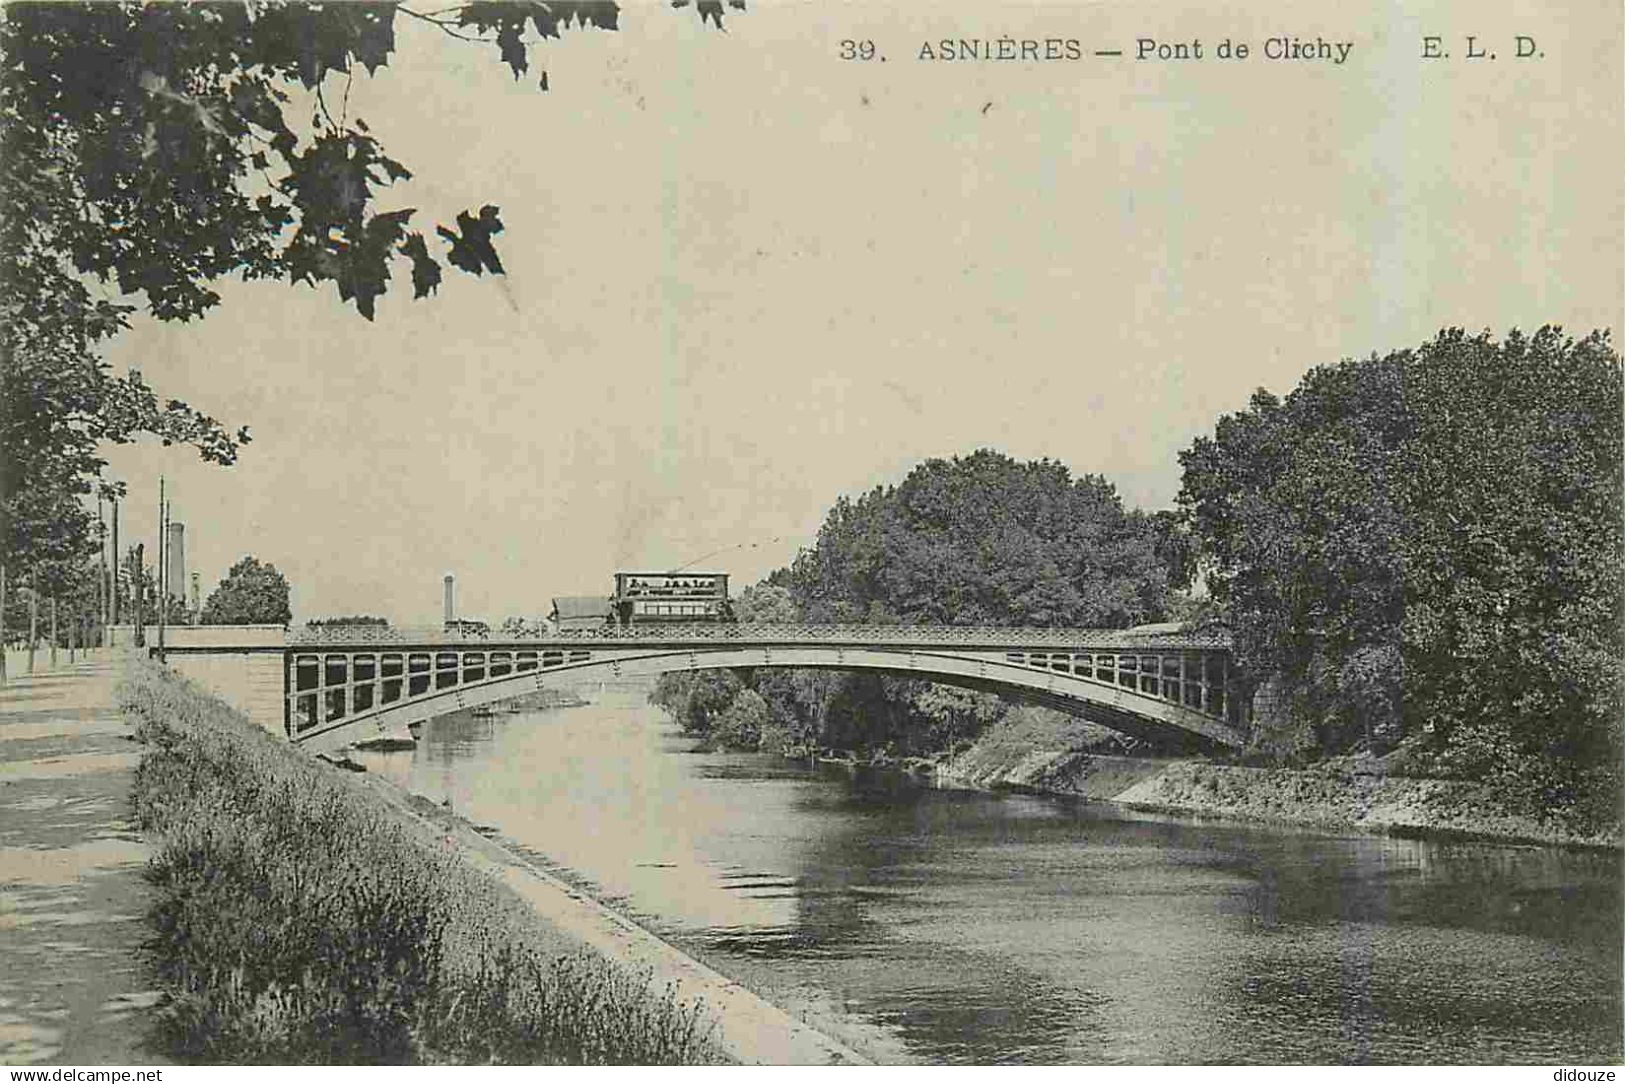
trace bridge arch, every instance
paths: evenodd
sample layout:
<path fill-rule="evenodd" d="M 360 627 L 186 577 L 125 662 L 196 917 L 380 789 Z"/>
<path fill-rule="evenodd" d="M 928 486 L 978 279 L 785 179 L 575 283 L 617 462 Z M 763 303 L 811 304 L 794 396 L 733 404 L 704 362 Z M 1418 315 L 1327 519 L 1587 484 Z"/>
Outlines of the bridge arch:
<path fill-rule="evenodd" d="M 541 689 L 603 678 L 651 677 L 667 673 L 746 668 L 826 669 L 881 673 L 990 692 L 1057 709 L 1132 735 L 1199 747 L 1239 747 L 1245 740 L 1245 712 L 1229 683 L 1227 653 L 1221 648 L 1163 644 L 1051 645 L 819 642 L 764 641 L 731 643 L 714 638 L 701 642 L 572 639 L 542 643 L 465 643 L 289 646 L 287 662 L 286 726 L 293 741 L 315 751 L 329 751 L 445 714 L 502 701 Z"/>

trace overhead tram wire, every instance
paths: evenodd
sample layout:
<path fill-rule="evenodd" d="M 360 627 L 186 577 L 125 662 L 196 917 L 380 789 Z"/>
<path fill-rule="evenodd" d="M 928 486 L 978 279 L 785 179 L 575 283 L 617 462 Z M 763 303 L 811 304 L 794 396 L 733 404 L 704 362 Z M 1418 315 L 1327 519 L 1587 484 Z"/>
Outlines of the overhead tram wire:
<path fill-rule="evenodd" d="M 776 536 L 771 538 L 733 545 L 709 552 L 669 570 L 667 574 L 675 574 L 683 572 L 702 562 L 725 553 L 747 548 L 755 549 L 765 544 L 770 544 L 783 541 L 785 536 Z"/>

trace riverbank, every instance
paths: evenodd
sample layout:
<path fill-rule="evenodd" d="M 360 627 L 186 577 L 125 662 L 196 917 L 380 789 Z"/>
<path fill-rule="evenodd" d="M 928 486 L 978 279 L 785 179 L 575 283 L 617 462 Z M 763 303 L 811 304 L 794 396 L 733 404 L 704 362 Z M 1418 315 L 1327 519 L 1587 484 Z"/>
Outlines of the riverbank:
<path fill-rule="evenodd" d="M 1578 832 L 1563 825 L 1502 810 L 1493 787 L 1472 781 L 1406 776 L 1387 771 L 1380 762 L 1346 757 L 1302 769 L 1249 767 L 1192 759 L 1168 760 L 1099 754 L 1096 727 L 1047 712 L 1015 713 L 937 769 L 938 784 L 983 789 L 1013 789 L 1109 801 L 1134 809 L 1356 832 L 1583 847 L 1617 848 L 1622 844 L 1619 829 L 1594 833 Z"/>
<path fill-rule="evenodd" d="M 149 747 L 136 776 L 135 806 L 155 850 L 148 874 L 159 896 L 151 912 L 154 961 L 164 995 L 155 1016 L 165 1047 L 181 1060 L 206 1062 L 573 1063 L 706 1064 L 799 1055 L 806 1061 L 842 1060 L 773 1010 L 626 921 L 497 847 L 454 818 L 417 807 L 386 783 L 341 772 L 264 733 L 221 703 L 156 667 L 142 662 L 121 689 L 123 705 Z M 763 1036 L 791 1035 L 778 1049 L 763 1043 Z"/>

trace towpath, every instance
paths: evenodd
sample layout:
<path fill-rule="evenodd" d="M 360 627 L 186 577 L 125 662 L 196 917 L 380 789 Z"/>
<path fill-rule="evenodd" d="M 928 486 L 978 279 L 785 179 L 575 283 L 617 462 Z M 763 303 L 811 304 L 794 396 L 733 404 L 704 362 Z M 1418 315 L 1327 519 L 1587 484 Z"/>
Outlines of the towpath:
<path fill-rule="evenodd" d="M 147 1065 L 164 1061 L 142 1045 L 146 1011 L 158 997 L 145 982 L 138 955 L 148 894 L 140 873 L 149 851 L 130 818 L 129 795 L 139 751 L 114 701 L 117 661 L 105 651 L 91 653 L 100 657 L 69 666 L 62 651 L 56 671 L 40 667 L 32 676 L 10 667 L 9 682 L 0 689 L 0 977 L 0 1064 Z"/>

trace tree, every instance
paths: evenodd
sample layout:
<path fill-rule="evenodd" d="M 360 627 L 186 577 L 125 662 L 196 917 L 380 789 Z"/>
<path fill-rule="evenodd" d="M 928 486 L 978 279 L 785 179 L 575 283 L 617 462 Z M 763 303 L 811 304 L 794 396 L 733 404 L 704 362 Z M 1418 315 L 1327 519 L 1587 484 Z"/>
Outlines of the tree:
<path fill-rule="evenodd" d="M 263 563 L 251 556 L 245 556 L 231 568 L 204 604 L 200 623 L 208 625 L 237 624 L 286 624 L 291 618 L 289 585 L 281 573 L 271 563 Z"/>
<path fill-rule="evenodd" d="M 742 624 L 781 624 L 794 623 L 800 620 L 800 615 L 793 597 L 787 587 L 764 582 L 746 587 L 733 602 L 735 618 Z"/>
<path fill-rule="evenodd" d="M 98 358 L 98 346 L 127 326 L 136 300 L 162 320 L 192 320 L 219 304 L 212 284 L 229 275 L 333 287 L 370 320 L 396 266 L 408 268 L 415 298 L 435 292 L 446 264 L 474 275 L 504 271 L 493 239 L 503 228 L 499 208 L 487 203 L 427 232 L 414 227 L 415 208 L 379 206 L 390 184 L 412 176 L 344 106 L 330 107 L 361 68 L 374 77 L 391 62 L 398 20 L 417 20 L 455 38 L 487 43 L 518 78 L 530 71 L 535 45 L 572 29 L 617 30 L 620 10 L 609 0 L 476 0 L 424 12 L 394 2 L 137 3 L 17 1 L 0 13 L 0 295 L 0 437 L 9 461 L 0 476 L 0 561 L 13 571 L 48 561 L 75 563 L 94 548 L 81 499 L 98 487 L 101 441 L 127 442 L 143 434 L 194 446 L 206 460 L 229 465 L 250 437 L 177 399 L 162 399 L 134 372 L 116 375 Z M 693 5 L 702 20 L 722 27 L 724 5 L 708 0 Z M 93 296 L 92 283 L 115 289 L 119 297 Z"/>
<path fill-rule="evenodd" d="M 388 628 L 390 623 L 386 617 L 367 615 L 352 615 L 335 617 L 309 619 L 305 623 L 307 627 L 316 628 L 351 627 L 369 627 Z"/>
<path fill-rule="evenodd" d="M 1047 459 L 1022 463 L 985 448 L 965 457 L 924 461 L 896 487 L 879 487 L 855 501 L 841 498 L 827 516 L 814 547 L 798 556 L 789 574 L 791 594 L 811 620 L 920 623 L 1094 627 L 1123 627 L 1162 616 L 1169 576 L 1157 553 L 1159 534 L 1149 516 L 1124 510 L 1114 487 L 1098 476 L 1073 477 L 1064 465 Z"/>
<path fill-rule="evenodd" d="M 1314 369 L 1284 401 L 1264 392 L 1183 453 L 1182 507 L 1210 570 L 1209 584 L 1233 632 L 1238 662 L 1257 679 L 1276 674 L 1326 752 L 1407 742 L 1443 768 L 1495 781 L 1509 803 L 1529 809 L 1587 809 L 1612 818 L 1621 750 L 1622 673 L 1618 651 L 1622 600 L 1621 362 L 1604 333 L 1575 340 L 1548 326 L 1530 337 L 1513 330 L 1503 341 L 1450 329 L 1416 349 Z"/>

